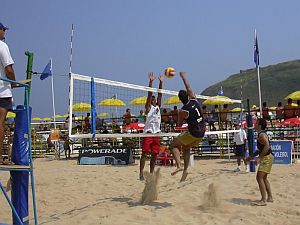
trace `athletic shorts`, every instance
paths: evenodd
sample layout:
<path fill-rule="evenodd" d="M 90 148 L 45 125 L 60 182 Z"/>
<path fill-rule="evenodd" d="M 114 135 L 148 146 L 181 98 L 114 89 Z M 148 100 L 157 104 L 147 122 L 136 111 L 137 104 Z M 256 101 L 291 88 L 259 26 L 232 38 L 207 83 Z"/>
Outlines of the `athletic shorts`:
<path fill-rule="evenodd" d="M 182 145 L 192 147 L 197 147 L 202 140 L 202 137 L 195 137 L 191 135 L 189 131 L 186 131 L 177 136 L 176 140 L 180 142 Z"/>
<path fill-rule="evenodd" d="M 265 156 L 261 159 L 260 164 L 258 170 L 258 171 L 267 173 L 269 174 L 271 170 L 274 157 L 272 154 L 270 154 Z"/>
<path fill-rule="evenodd" d="M 8 98 L 0 98 L 0 108 L 4 108 L 8 110 L 12 109 L 12 98 L 10 97 L 6 97 Z"/>
<path fill-rule="evenodd" d="M 245 157 L 246 153 L 245 145 L 236 145 L 235 151 L 235 155 L 238 157 Z"/>
<path fill-rule="evenodd" d="M 153 154 L 158 154 L 160 150 L 160 137 L 144 137 L 142 142 L 143 142 L 142 152 L 144 153 Z"/>

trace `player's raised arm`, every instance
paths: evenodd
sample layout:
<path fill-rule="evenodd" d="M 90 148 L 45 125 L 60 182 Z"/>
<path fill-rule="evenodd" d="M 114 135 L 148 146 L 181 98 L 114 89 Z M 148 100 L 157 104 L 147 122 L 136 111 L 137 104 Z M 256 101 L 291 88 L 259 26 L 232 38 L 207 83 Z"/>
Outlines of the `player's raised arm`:
<path fill-rule="evenodd" d="M 153 94 L 152 91 L 148 91 L 148 94 L 145 106 L 145 113 L 147 114 L 150 110 L 152 95 Z M 153 88 L 152 87 L 153 82 L 155 79 L 155 78 L 153 74 L 153 72 L 151 72 L 148 74 L 149 80 L 149 87 Z"/>
<path fill-rule="evenodd" d="M 162 89 L 163 87 L 164 76 L 162 75 L 160 75 L 159 78 L 159 89 Z M 157 104 L 160 108 L 161 106 L 162 93 L 158 92 L 157 103 Z"/>
<path fill-rule="evenodd" d="M 186 88 L 188 94 L 191 99 L 195 99 L 196 97 L 196 96 L 192 90 L 189 84 L 189 83 L 186 78 L 186 72 L 180 72 L 180 76 L 182 79 Z"/>

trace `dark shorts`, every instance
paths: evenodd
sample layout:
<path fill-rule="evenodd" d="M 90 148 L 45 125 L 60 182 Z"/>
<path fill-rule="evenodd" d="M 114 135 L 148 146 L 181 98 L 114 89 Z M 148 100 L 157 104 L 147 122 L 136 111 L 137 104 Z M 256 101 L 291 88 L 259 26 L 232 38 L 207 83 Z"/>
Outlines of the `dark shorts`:
<path fill-rule="evenodd" d="M 160 137 L 144 137 L 143 140 L 143 145 L 142 152 L 150 154 L 158 154 L 160 150 Z"/>
<path fill-rule="evenodd" d="M 0 108 L 4 108 L 8 110 L 12 109 L 12 98 L 10 97 L 6 98 L 0 98 Z"/>
<path fill-rule="evenodd" d="M 238 157 L 245 157 L 246 153 L 245 145 L 236 145 L 235 151 L 235 155 Z"/>

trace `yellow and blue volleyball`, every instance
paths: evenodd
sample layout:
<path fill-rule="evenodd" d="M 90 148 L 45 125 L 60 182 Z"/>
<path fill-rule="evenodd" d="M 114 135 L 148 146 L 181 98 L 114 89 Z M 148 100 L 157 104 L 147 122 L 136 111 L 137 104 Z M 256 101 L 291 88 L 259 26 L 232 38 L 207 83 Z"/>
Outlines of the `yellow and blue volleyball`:
<path fill-rule="evenodd" d="M 165 76 L 168 78 L 173 78 L 175 76 L 176 72 L 174 68 L 170 67 L 169 67 L 165 69 Z"/>

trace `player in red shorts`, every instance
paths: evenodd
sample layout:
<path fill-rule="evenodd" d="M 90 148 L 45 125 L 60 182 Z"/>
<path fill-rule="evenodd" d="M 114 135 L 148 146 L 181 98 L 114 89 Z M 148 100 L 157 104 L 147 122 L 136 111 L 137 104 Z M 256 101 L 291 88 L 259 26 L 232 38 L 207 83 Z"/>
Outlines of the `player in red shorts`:
<path fill-rule="evenodd" d="M 153 134 L 161 132 L 160 128 L 161 122 L 161 116 L 160 109 L 161 103 L 162 93 L 158 93 L 157 99 L 153 96 L 151 91 L 148 92 L 147 100 L 145 106 L 145 112 L 147 116 L 143 133 L 151 133 Z M 145 165 L 146 158 L 149 153 L 151 155 L 150 164 L 150 173 L 153 173 L 155 167 L 156 159 L 160 149 L 160 137 L 144 137 L 143 140 L 142 153 L 140 161 L 140 180 L 144 180 L 144 175 L 143 173 Z M 149 87 L 152 87 L 152 84 L 155 78 L 152 72 L 149 75 Z M 159 77 L 159 89 L 162 89 L 163 79 L 164 78 L 161 74 Z"/>

